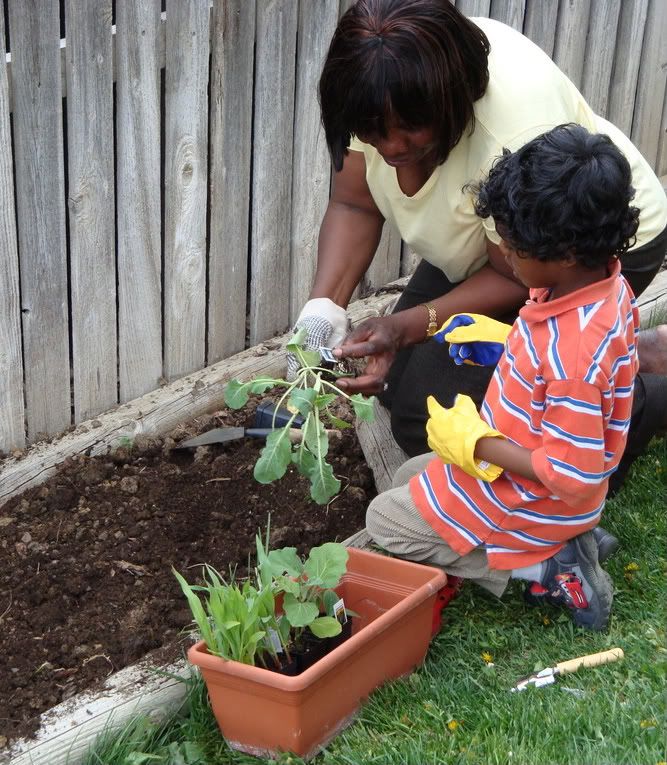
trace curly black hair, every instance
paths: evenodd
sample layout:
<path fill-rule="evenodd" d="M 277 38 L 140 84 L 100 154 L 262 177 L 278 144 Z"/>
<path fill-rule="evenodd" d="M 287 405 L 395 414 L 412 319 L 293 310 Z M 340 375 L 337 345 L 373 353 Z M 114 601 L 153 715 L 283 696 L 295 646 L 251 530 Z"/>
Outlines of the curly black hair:
<path fill-rule="evenodd" d="M 501 235 L 513 248 L 541 261 L 558 260 L 570 254 L 584 267 L 595 268 L 624 253 L 634 244 L 640 211 L 629 204 L 635 195 L 629 162 L 607 135 L 592 134 L 580 125 L 565 123 L 537 137 L 513 153 L 506 151 L 494 164 L 486 180 L 471 188 L 477 195 L 474 211 L 482 218 L 492 216 Z"/>

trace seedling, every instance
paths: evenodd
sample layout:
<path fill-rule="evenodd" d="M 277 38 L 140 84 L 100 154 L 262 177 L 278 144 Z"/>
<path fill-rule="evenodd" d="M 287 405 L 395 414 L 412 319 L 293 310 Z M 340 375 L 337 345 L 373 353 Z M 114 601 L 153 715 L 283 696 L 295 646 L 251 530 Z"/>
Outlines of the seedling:
<path fill-rule="evenodd" d="M 190 585 L 176 570 L 172 569 L 188 601 L 195 622 L 210 653 L 226 659 L 254 665 L 257 658 L 265 667 L 264 652 L 272 656 L 275 664 L 279 664 L 275 648 L 266 638 L 272 630 L 279 634 L 275 610 L 275 589 L 270 582 L 264 586 L 259 581 L 256 587 L 249 579 L 240 584 L 235 581 L 228 582 L 211 566 L 205 564 L 203 576 L 204 586 Z M 203 593 L 203 604 L 198 593 Z"/>
<path fill-rule="evenodd" d="M 359 394 L 348 395 L 335 384 L 335 380 L 345 374 L 322 367 L 319 351 L 307 351 L 303 346 L 306 336 L 306 329 L 300 329 L 287 345 L 287 350 L 295 354 L 301 365 L 294 380 L 290 382 L 280 378 L 259 377 L 246 383 L 233 379 L 227 385 L 224 392 L 225 404 L 234 409 L 242 408 L 247 402 L 250 394 L 261 394 L 274 387 L 286 388 L 277 404 L 276 411 L 282 406 L 295 413 L 289 421 L 269 435 L 254 468 L 254 477 L 260 483 L 270 483 L 283 477 L 290 463 L 294 463 L 299 472 L 310 480 L 312 499 L 319 504 L 325 504 L 340 491 L 340 482 L 334 475 L 332 467 L 326 460 L 329 442 L 323 419 L 331 426 L 342 429 L 352 426 L 331 412 L 331 406 L 340 396 L 350 401 L 358 419 L 372 422 L 374 415 L 374 397 L 367 398 Z M 292 444 L 289 437 L 289 429 L 298 413 L 304 417 L 302 428 L 304 436 L 300 443 Z"/>
<path fill-rule="evenodd" d="M 306 627 L 318 638 L 333 637 L 341 633 L 342 627 L 340 621 L 333 615 L 333 606 L 340 598 L 333 588 L 337 586 L 346 570 L 349 554 L 341 543 L 326 543 L 318 547 L 312 548 L 307 559 L 303 562 L 294 547 L 268 551 L 258 533 L 256 541 L 259 578 L 265 585 L 273 581 L 275 594 L 283 594 L 283 607 L 286 620 L 292 628 L 291 641 L 298 644 L 303 631 Z"/>

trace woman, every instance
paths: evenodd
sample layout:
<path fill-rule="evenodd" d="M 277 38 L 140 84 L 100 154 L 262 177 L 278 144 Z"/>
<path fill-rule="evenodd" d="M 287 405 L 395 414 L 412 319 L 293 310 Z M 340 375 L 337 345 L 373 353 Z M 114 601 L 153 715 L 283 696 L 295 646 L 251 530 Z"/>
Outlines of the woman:
<path fill-rule="evenodd" d="M 467 393 L 479 402 L 486 388 L 490 373 L 482 368 L 454 365 L 441 345 L 423 342 L 453 313 L 474 312 L 511 320 L 528 295 L 502 258 L 493 222 L 481 222 L 474 214 L 472 195 L 465 186 L 484 177 L 503 149 L 514 150 L 558 124 L 577 122 L 591 131 L 608 134 L 629 159 L 641 217 L 636 242 L 623 261 L 623 273 L 639 295 L 659 269 L 667 251 L 667 201 L 657 177 L 629 140 L 615 126 L 596 116 L 573 85 L 538 47 L 509 27 L 489 19 L 467 19 L 447 0 L 360 0 L 342 18 L 333 38 L 320 81 L 320 102 L 325 133 L 336 172 L 331 197 L 320 231 L 317 271 L 310 299 L 296 323 L 307 328 L 312 346 L 340 344 L 346 329 L 345 307 L 373 257 L 385 219 L 395 224 L 403 239 L 422 259 L 391 316 L 366 321 L 347 336 L 338 353 L 348 357 L 370 357 L 363 375 L 343 383 L 350 392 L 382 393 L 381 400 L 390 410 L 395 439 L 410 456 L 425 452 L 426 397 L 431 394 L 448 406 L 457 392 Z M 628 456 L 641 451 L 664 415 L 667 379 L 645 374 L 637 384 Z M 660 349 L 650 348 L 660 361 Z"/>

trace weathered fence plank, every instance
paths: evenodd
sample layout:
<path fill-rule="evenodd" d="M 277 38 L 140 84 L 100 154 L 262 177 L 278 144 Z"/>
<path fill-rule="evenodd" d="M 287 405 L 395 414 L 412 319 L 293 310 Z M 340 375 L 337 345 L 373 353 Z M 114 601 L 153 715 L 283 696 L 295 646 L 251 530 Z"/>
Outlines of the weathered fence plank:
<path fill-rule="evenodd" d="M 398 278 L 401 270 L 401 238 L 399 233 L 393 225 L 385 223 L 381 238 L 372 261 L 363 278 L 359 290 L 359 294 L 364 295 Z"/>
<path fill-rule="evenodd" d="M 617 33 L 614 64 L 611 83 L 607 119 L 630 137 L 632 127 L 632 121 L 645 25 L 648 8 L 648 0 L 624 0 L 622 4 Z"/>
<path fill-rule="evenodd" d="M 543 0 L 538 4 L 533 2 L 527 3 L 523 33 L 551 57 L 553 55 L 559 0 Z"/>
<path fill-rule="evenodd" d="M 659 94 L 664 94 L 667 80 L 667 12 L 664 0 L 649 0 L 649 4 L 643 44 L 639 75 L 641 86 L 638 90 L 633 115 L 631 139 L 652 167 L 657 163 L 659 138 L 662 115 L 662 100 Z"/>
<path fill-rule="evenodd" d="M 213 6 L 209 158 L 210 166 L 209 201 L 210 217 L 209 258 L 208 363 L 213 363 L 244 349 L 246 336 L 247 275 L 252 137 L 252 107 L 254 52 L 251 42 L 255 35 L 255 0 L 217 0 Z"/>
<path fill-rule="evenodd" d="M 21 347 L 21 321 L 19 299 L 19 271 L 14 194 L 14 180 L 11 153 L 4 149 L 0 154 L 0 304 L 3 308 L 0 312 L 0 407 L 0 450 L 7 451 L 25 445 L 24 421 L 23 366 Z M 0 147 L 11 147 L 11 135 L 7 71 L 4 62 L 0 65 Z M 0 4 L 0 40 L 5 40 L 5 28 L 4 9 Z"/>
<path fill-rule="evenodd" d="M 667 173 L 667 87 L 663 103 L 663 107 L 658 154 L 658 160 L 656 168 L 656 172 L 659 177 L 664 177 Z M 663 187 L 666 185 L 663 181 Z"/>
<path fill-rule="evenodd" d="M 62 108 L 60 93 L 60 60 L 59 9 L 57 0 L 27 0 L 10 4 L 9 23 L 11 39 L 17 43 L 13 52 L 12 73 L 14 105 L 13 126 L 20 271 L 27 436 L 33 439 L 38 432 L 55 433 L 69 425 L 71 421 L 65 207 Z"/>
<path fill-rule="evenodd" d="M 118 341 L 120 401 L 127 401 L 155 388 L 162 373 L 162 289 L 161 285 L 160 98 L 158 43 L 160 24 L 160 0 L 117 0 L 116 9 L 117 114 L 116 123 L 117 149 L 118 305 Z"/>
<path fill-rule="evenodd" d="M 299 16 L 295 108 L 292 190 L 291 248 L 290 265 L 290 322 L 295 321 L 309 294 L 313 282 L 316 266 L 319 227 L 325 212 L 329 196 L 331 166 L 323 129 L 321 125 L 317 93 L 319 77 L 329 43 L 338 19 L 338 6 L 330 0 L 311 0 L 299 6 Z"/>
<path fill-rule="evenodd" d="M 606 117 L 608 111 L 609 93 L 614 57 L 614 46 L 609 43 L 616 40 L 617 31 L 621 7 L 621 0 L 592 0 L 590 18 L 583 69 L 581 90 L 588 103 L 597 114 Z"/>
<path fill-rule="evenodd" d="M 164 278 L 164 375 L 171 379 L 188 373 L 203 366 L 205 361 L 206 275 L 206 236 L 208 124 L 209 24 L 209 4 L 200 0 L 181 0 L 169 4 L 166 33 L 168 55 L 165 70 L 165 205 Z"/>
<path fill-rule="evenodd" d="M 506 24 L 521 32 L 523 28 L 526 5 L 526 0 L 493 0 L 491 6 L 490 17 Z"/>
<path fill-rule="evenodd" d="M 586 42 L 586 37 L 590 16 L 591 0 L 561 0 L 559 9 L 553 56 L 554 61 L 565 74 L 570 78 L 577 88 L 581 88 Z"/>
<path fill-rule="evenodd" d="M 289 276 L 294 105 L 295 56 L 298 6 L 293 0 L 273 0 L 258 6 L 257 15 L 253 149 L 251 263 L 250 344 L 255 343 L 285 329 L 289 322 Z"/>
<path fill-rule="evenodd" d="M 479 16 L 488 17 L 491 6 L 491 0 L 456 0 L 456 6 L 464 15 L 471 17 L 475 17 Z"/>
<path fill-rule="evenodd" d="M 117 400 L 116 274 L 115 253 L 114 188 L 111 17 L 111 0 L 66 0 L 67 51 L 66 62 L 67 87 L 68 193 L 69 220 L 72 359 L 75 421 L 81 421 L 115 404 Z"/>

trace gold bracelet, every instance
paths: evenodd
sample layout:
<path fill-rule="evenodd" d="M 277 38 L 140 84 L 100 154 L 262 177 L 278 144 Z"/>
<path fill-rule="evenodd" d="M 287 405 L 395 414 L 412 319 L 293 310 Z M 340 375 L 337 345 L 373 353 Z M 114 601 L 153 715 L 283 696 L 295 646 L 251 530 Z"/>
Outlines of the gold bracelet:
<path fill-rule="evenodd" d="M 437 315 L 435 307 L 430 303 L 420 304 L 428 311 L 428 324 L 425 337 L 427 339 L 433 336 L 438 330 Z"/>

